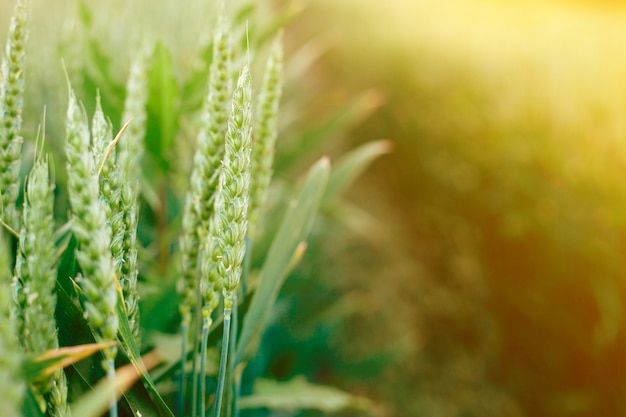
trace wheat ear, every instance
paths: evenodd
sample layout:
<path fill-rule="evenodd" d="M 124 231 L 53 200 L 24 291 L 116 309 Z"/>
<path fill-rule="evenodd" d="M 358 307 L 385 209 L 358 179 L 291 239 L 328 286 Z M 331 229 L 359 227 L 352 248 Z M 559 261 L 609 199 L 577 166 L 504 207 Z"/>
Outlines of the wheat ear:
<path fill-rule="evenodd" d="M 25 71 L 25 51 L 29 33 L 28 26 L 28 13 L 27 0 L 18 0 L 11 20 L 7 43 L 1 65 L 0 88 L 0 219 L 12 228 L 17 230 L 19 221 L 16 204 L 19 193 L 19 175 L 21 151 L 23 141 L 21 134 Z"/>
<path fill-rule="evenodd" d="M 77 280 L 84 296 L 83 305 L 86 317 L 98 342 L 108 342 L 116 339 L 118 328 L 116 279 L 110 248 L 111 244 L 110 229 L 106 221 L 106 210 L 99 194 L 98 170 L 90 149 L 90 137 L 86 114 L 83 107 L 78 104 L 74 93 L 70 86 L 66 126 L 67 141 L 66 148 L 68 179 L 68 189 L 72 214 L 72 230 L 78 243 L 76 256 L 83 273 Z M 111 380 L 115 378 L 114 362 L 118 346 L 110 346 L 103 351 L 105 358 L 103 366 Z M 117 408 L 113 397 L 110 411 L 111 417 L 117 416 Z"/>
<path fill-rule="evenodd" d="M 141 344 L 137 283 L 138 273 L 137 252 L 138 248 L 137 235 L 139 201 L 139 185 L 141 160 L 144 153 L 144 140 L 147 116 L 146 107 L 148 96 L 148 85 L 147 68 L 149 60 L 149 49 L 145 46 L 136 54 L 131 66 L 130 73 L 126 86 L 126 95 L 122 120 L 130 123 L 121 142 L 117 148 L 117 161 L 125 181 L 121 183 L 120 209 L 124 226 L 122 238 L 123 261 L 118 270 L 118 274 L 130 327 L 137 345 Z M 114 232 L 114 239 L 119 238 Z"/>
<path fill-rule="evenodd" d="M 226 366 L 228 359 L 231 314 L 235 295 L 239 284 L 246 247 L 246 238 L 248 222 L 248 212 L 251 165 L 250 157 L 251 151 L 251 82 L 249 68 L 246 63 L 240 74 L 233 96 L 232 108 L 225 140 L 225 153 L 215 201 L 215 212 L 211 222 L 205 268 L 208 276 L 209 284 L 203 291 L 206 300 L 205 307 L 211 308 L 213 290 L 221 289 L 223 294 L 224 312 L 222 349 L 215 406 L 215 416 L 219 417 L 223 395 Z"/>

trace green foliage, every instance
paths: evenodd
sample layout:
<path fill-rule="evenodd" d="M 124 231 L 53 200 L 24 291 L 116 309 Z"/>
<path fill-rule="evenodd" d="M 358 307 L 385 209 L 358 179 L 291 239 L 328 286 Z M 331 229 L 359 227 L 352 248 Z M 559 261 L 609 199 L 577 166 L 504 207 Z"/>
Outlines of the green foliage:
<path fill-rule="evenodd" d="M 293 266 L 301 257 L 306 246 L 303 244 L 310 230 L 328 179 L 330 168 L 329 159 L 323 158 L 314 165 L 307 176 L 294 203 L 289 205 L 267 255 L 260 279 L 260 284 L 254 294 L 249 308 L 249 312 L 244 320 L 236 355 L 235 363 L 242 363 L 255 349 L 254 344 L 258 344 L 260 336 L 267 325 L 267 321 L 281 286 Z"/>
<path fill-rule="evenodd" d="M 241 408 L 265 408 L 275 410 L 286 410 L 313 409 L 322 411 L 326 413 L 336 413 L 343 410 L 372 410 L 373 406 L 368 400 L 351 395 L 338 389 L 310 383 L 303 378 L 294 378 L 285 382 L 280 382 L 272 380 L 259 379 L 255 383 L 252 395 L 241 398 Z"/>
<path fill-rule="evenodd" d="M 1 143 L 11 175 L 2 195 L 5 212 L 0 255 L 0 340 L 0 381 L 7 399 L 7 415 L 49 416 L 72 415 L 95 417 L 109 409 L 111 414 L 173 417 L 173 409 L 201 411 L 224 398 L 224 411 L 235 414 L 240 393 L 235 384 L 247 362 L 264 352 L 262 337 L 278 307 L 281 287 L 305 254 L 306 243 L 330 183 L 335 199 L 372 159 L 381 154 L 381 145 L 366 148 L 345 161 L 334 176 L 328 156 L 320 159 L 309 170 L 293 199 L 289 190 L 277 193 L 282 218 L 277 227 L 267 220 L 264 235 L 252 236 L 249 232 L 248 213 L 254 205 L 254 222 L 263 220 L 271 184 L 274 148 L 279 132 L 279 104 L 283 85 L 281 37 L 272 46 L 261 93 L 255 93 L 251 58 L 297 14 L 298 8 L 289 8 L 270 21 L 243 31 L 258 6 L 244 4 L 232 20 L 225 8 L 212 43 L 201 52 L 200 65 L 186 78 L 180 77 L 177 58 L 165 41 L 155 40 L 153 49 L 143 46 L 134 55 L 126 84 L 114 69 L 121 59 L 108 53 L 102 36 L 95 32 L 98 16 L 85 0 L 77 2 L 85 52 L 78 62 L 66 62 L 69 94 L 65 118 L 65 161 L 56 163 L 59 174 L 47 165 L 53 159 L 38 153 L 25 188 L 23 216 L 17 223 L 17 193 L 21 179 L 15 173 L 21 157 L 20 117 L 12 106 L 26 100 L 23 89 L 3 88 L 3 126 L 12 125 L 11 141 Z M 300 404 L 313 409 L 332 411 L 355 408 L 370 410 L 368 401 L 311 383 L 293 382 L 278 387 L 279 401 L 251 396 L 241 404 L 247 408 L 285 408 Z M 180 313 L 191 334 L 182 333 L 181 368 L 155 346 L 153 333 L 173 335 Z M 318 143 L 366 113 L 359 105 L 310 136 Z M 21 0 L 10 35 L 10 47 L 23 51 L 25 18 Z M 198 312 L 203 306 L 211 319 L 203 325 L 201 375 L 195 369 L 201 321 L 189 313 Z M 251 34 L 252 51 L 230 48 L 230 36 Z M 224 355 L 208 369 L 221 368 L 219 376 L 205 370 L 205 363 L 221 342 Z M 250 264 L 253 237 L 255 254 L 266 259 L 258 270 Z M 19 317 L 21 351 L 9 315 Z M 15 300 L 9 300 L 10 271 L 15 268 Z M 235 89 L 231 62 L 243 62 Z M 185 289 L 173 291 L 182 263 Z M 192 170 L 177 166 L 195 154 Z M 187 195 L 180 176 L 191 172 Z M 203 106 L 197 98 L 197 89 L 207 89 Z M 248 277 L 261 277 L 245 286 L 238 285 Z M 225 313 L 211 318 L 220 302 Z M 188 378 L 193 378 L 192 391 L 183 389 Z M 43 337 L 45 343 L 31 343 L 29 337 Z M 253 117 L 257 101 L 261 109 L 257 121 Z M 69 214 L 69 221 L 54 231 L 65 220 L 58 213 Z M 213 385 L 224 387 L 214 399 Z M 254 378 L 244 376 L 243 384 L 252 385 Z M 4 74 L 1 81 L 12 81 L 16 77 Z M 194 149 L 187 136 L 198 137 Z M 20 65 L 23 56 L 9 56 Z M 224 337 L 213 331 L 222 325 Z M 253 198 L 249 189 L 256 180 Z M 293 153 L 291 163 L 296 164 L 298 156 Z M 198 259 L 188 263 L 190 253 Z"/>
<path fill-rule="evenodd" d="M 157 162 L 160 171 L 167 171 L 171 150 L 175 143 L 175 137 L 179 115 L 179 93 L 176 79 L 174 75 L 173 59 L 167 47 L 161 42 L 157 42 L 152 55 L 152 65 L 149 71 L 149 87 L 147 136 L 151 139 L 147 141 L 147 150 Z"/>

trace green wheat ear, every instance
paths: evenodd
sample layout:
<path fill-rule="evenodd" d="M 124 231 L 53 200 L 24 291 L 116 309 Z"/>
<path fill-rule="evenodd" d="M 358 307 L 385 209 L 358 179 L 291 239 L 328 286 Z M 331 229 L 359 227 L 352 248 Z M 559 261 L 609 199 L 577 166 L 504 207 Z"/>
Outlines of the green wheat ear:
<path fill-rule="evenodd" d="M 196 302 L 198 283 L 197 279 L 198 255 L 200 244 L 205 241 L 214 207 L 214 198 L 219 178 L 220 164 L 224 154 L 224 136 L 227 130 L 229 102 L 231 93 L 231 80 L 232 42 L 230 38 L 230 29 L 222 10 L 214 36 L 213 53 L 214 57 L 210 69 L 208 93 L 202 111 L 202 119 L 197 141 L 197 150 L 195 154 L 190 183 L 190 190 L 186 198 L 183 219 L 183 231 L 181 239 L 182 263 L 181 278 L 178 284 L 178 289 L 182 297 L 180 308 L 183 324 L 188 326 L 191 316 L 191 312 Z"/>
<path fill-rule="evenodd" d="M 101 196 L 104 202 L 107 222 L 111 229 L 111 252 L 116 270 L 119 271 L 123 262 L 123 242 L 124 226 L 122 214 L 120 213 L 121 187 L 122 180 L 116 160 L 116 147 L 113 139 L 111 123 L 106 118 L 102 110 L 99 93 L 96 98 L 96 106 L 92 122 L 92 129 L 91 151 L 93 158 L 93 165 L 98 171 Z"/>
<path fill-rule="evenodd" d="M 231 114 L 226 135 L 224 160 L 219 182 L 219 191 L 216 196 L 215 207 L 215 213 L 212 224 L 213 238 L 213 244 L 221 248 L 223 253 L 217 264 L 219 275 L 223 281 L 224 307 L 232 308 L 232 296 L 238 287 L 245 250 L 245 238 L 247 233 L 249 196 L 251 176 L 251 121 L 252 117 L 251 102 L 251 79 L 248 65 L 245 65 L 240 75 L 233 97 Z"/>
<path fill-rule="evenodd" d="M 214 203 L 214 211 L 206 243 L 206 252 L 203 258 L 201 291 L 204 298 L 203 317 L 209 316 L 216 303 L 214 292 L 223 289 L 225 298 L 225 308 L 231 309 L 233 292 L 238 286 L 245 249 L 245 237 L 247 232 L 250 179 L 251 129 L 251 85 L 249 69 L 247 65 L 243 69 L 233 96 L 231 113 L 225 138 L 225 153 Z"/>
<path fill-rule="evenodd" d="M 181 272 L 177 288 L 181 298 L 179 308 L 181 315 L 181 340 L 182 344 L 181 375 L 179 394 L 179 402 L 183 405 L 185 388 L 185 360 L 187 339 L 193 311 L 198 313 L 198 290 L 203 287 L 198 276 L 200 247 L 206 241 L 211 217 L 214 210 L 214 197 L 219 179 L 220 165 L 224 152 L 224 136 L 227 129 L 228 117 L 228 104 L 231 92 L 231 79 L 232 45 L 230 29 L 225 14 L 224 4 L 221 0 L 218 20 L 213 39 L 213 58 L 210 68 L 208 91 L 201 115 L 201 124 L 197 138 L 197 149 L 194 157 L 189 190 L 186 196 L 183 214 L 183 228 L 180 240 L 181 254 Z M 192 414 L 196 414 L 198 373 L 194 355 L 192 399 Z M 210 313 L 203 320 L 203 333 L 208 332 Z M 193 336 L 197 338 L 197 332 L 193 332 Z"/>
<path fill-rule="evenodd" d="M 20 417 L 25 388 L 21 378 L 21 365 L 22 357 L 17 337 L 17 330 L 14 326 L 15 322 L 10 315 L 13 308 L 10 295 L 11 269 L 10 251 L 6 239 L 6 234 L 0 229 L 0 390 L 3 400 L 2 413 L 8 417 Z"/>
<path fill-rule="evenodd" d="M 27 0 L 18 0 L 12 17 L 4 56 L 2 57 L 0 83 L 0 217 L 3 221 L 14 229 L 18 229 L 19 217 L 17 212 L 16 203 L 19 192 L 19 180 L 20 158 L 23 139 L 21 135 L 23 99 L 24 95 L 24 71 L 25 51 L 29 33 L 27 27 L 28 19 Z"/>
<path fill-rule="evenodd" d="M 118 274 L 130 327 L 137 345 L 140 346 L 139 298 L 137 288 L 138 267 L 137 258 L 138 243 L 137 238 L 139 185 L 141 161 L 144 151 L 144 140 L 147 116 L 146 107 L 148 96 L 148 84 L 147 69 L 149 58 L 149 49 L 145 45 L 136 55 L 131 65 L 130 73 L 126 87 L 126 95 L 122 120 L 130 123 L 117 147 L 117 161 L 122 179 L 120 191 L 120 211 L 123 224 L 121 236 L 114 231 L 113 236 L 114 242 L 121 237 L 123 262 L 119 265 Z"/>
<path fill-rule="evenodd" d="M 58 348 L 57 328 L 54 316 L 56 304 L 55 284 L 57 275 L 53 212 L 53 186 L 50 182 L 48 160 L 44 157 L 38 157 L 27 179 L 15 272 L 13 292 L 17 303 L 16 312 L 19 338 L 26 353 L 39 355 L 49 350 Z M 70 415 L 67 400 L 67 382 L 63 371 L 59 370 L 48 378 L 34 383 L 33 390 L 43 412 L 59 417 Z"/>
<path fill-rule="evenodd" d="M 232 108 L 225 139 L 225 152 L 214 205 L 214 213 L 211 221 L 204 259 L 201 290 L 204 302 L 202 314 L 206 322 L 216 304 L 216 290 L 222 289 L 224 305 L 223 338 L 214 416 L 219 417 L 224 389 L 226 368 L 229 345 L 231 313 L 241 274 L 246 248 L 251 160 L 251 78 L 247 63 L 241 71 L 232 99 Z M 202 347 L 204 352 L 206 342 L 205 324 L 203 328 Z"/>
<path fill-rule="evenodd" d="M 276 140 L 278 133 L 278 111 L 282 90 L 282 83 L 283 51 L 281 38 L 278 38 L 272 46 L 266 66 L 264 77 L 258 100 L 251 158 L 252 168 L 250 195 L 249 222 L 249 236 L 254 237 L 261 211 L 266 201 L 270 182 L 272 175 L 272 166 L 274 157 Z"/>
<path fill-rule="evenodd" d="M 117 295 L 113 262 L 110 250 L 110 229 L 106 222 L 106 212 L 104 204 L 99 195 L 99 184 L 97 168 L 90 149 L 90 136 L 85 111 L 77 102 L 74 92 L 70 89 L 66 125 L 67 142 L 66 148 L 68 183 L 72 220 L 72 230 L 79 246 L 75 255 L 82 270 L 82 277 L 77 281 L 84 294 L 84 306 L 86 317 L 93 330 L 97 342 L 111 341 L 116 339 L 118 328 L 118 318 L 116 313 Z M 114 346 L 104 350 L 105 358 L 112 363 L 118 349 Z"/>

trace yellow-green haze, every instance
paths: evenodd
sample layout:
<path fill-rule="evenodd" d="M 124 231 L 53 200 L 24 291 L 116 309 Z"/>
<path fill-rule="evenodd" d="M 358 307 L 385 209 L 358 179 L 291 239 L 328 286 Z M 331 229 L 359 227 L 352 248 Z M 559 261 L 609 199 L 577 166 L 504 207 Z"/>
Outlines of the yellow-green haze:
<path fill-rule="evenodd" d="M 302 37 L 325 31 L 336 44 L 321 66 L 323 87 L 356 91 L 370 86 L 380 89 L 387 101 L 370 121 L 354 132 L 355 141 L 387 136 L 396 141 L 396 153 L 380 162 L 362 185 L 358 197 L 389 226 L 383 244 L 393 249 L 386 276 L 370 277 L 376 284 L 392 282 L 397 291 L 385 291 L 405 329 L 397 329 L 397 341 L 410 336 L 412 349 L 389 375 L 389 394 L 378 384 L 376 391 L 397 403 L 399 415 L 495 415 L 570 416 L 624 415 L 623 388 L 626 377 L 626 325 L 624 321 L 626 285 L 626 8 L 608 3 L 464 0 L 398 0 L 365 2 L 317 0 L 293 30 Z"/>

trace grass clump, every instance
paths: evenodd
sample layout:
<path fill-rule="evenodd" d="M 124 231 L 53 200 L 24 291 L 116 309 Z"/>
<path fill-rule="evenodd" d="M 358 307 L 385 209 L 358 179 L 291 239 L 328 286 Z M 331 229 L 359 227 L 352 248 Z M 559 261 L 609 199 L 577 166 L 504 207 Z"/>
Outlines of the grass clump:
<path fill-rule="evenodd" d="M 239 398 L 254 395 L 245 389 L 257 376 L 246 378 L 243 371 L 254 355 L 273 308 L 280 286 L 304 254 L 305 242 L 331 177 L 329 159 L 323 157 L 306 175 L 285 216 L 276 223 L 268 220 L 265 236 L 253 227 L 262 221 L 271 181 L 283 80 L 283 50 L 276 22 L 239 56 L 234 57 L 233 34 L 242 33 L 248 8 L 235 13 L 240 19 L 231 19 L 225 4 L 220 5 L 212 43 L 206 49 L 201 72 L 182 82 L 177 78 L 168 48 L 161 41 L 152 49 L 145 44 L 134 54 L 126 84 L 119 83 L 110 71 L 110 60 L 95 43 L 88 45 L 98 73 L 97 82 L 86 69 L 75 89 L 68 80 L 69 95 L 65 115 L 65 172 L 51 182 L 54 158 L 39 149 L 26 183 L 22 216 L 17 216 L 21 146 L 21 105 L 23 98 L 23 65 L 25 42 L 25 3 L 19 0 L 9 38 L 8 61 L 3 67 L 2 128 L 0 147 L 5 165 L 0 171 L 4 224 L 0 252 L 0 331 L 3 335 L 0 353 L 0 389 L 6 384 L 6 399 L 16 408 L 7 415 L 68 416 L 73 411 L 95 417 L 108 407 L 111 415 L 214 416 L 238 416 L 240 405 Z M 176 147 L 195 126 L 184 122 L 199 119 L 188 190 L 176 190 L 170 183 Z M 255 93 L 251 57 L 273 37 L 259 93 Z M 204 101 L 196 107 L 180 91 L 205 90 Z M 251 254 L 254 238 L 258 253 L 268 252 L 265 266 L 253 266 Z M 159 337 L 174 340 L 181 349 L 173 354 L 154 340 Z M 239 283 L 258 273 L 262 281 L 247 287 Z M 84 24 L 88 25 L 92 16 L 81 2 Z M 65 225 L 55 231 L 55 224 L 63 224 L 62 211 L 70 213 Z M 79 97 L 93 105 L 93 112 L 86 110 Z M 221 344 L 220 360 L 210 359 Z M 15 298 L 8 297 L 11 281 Z"/>

